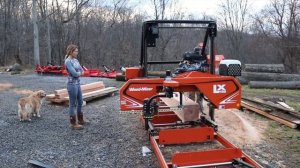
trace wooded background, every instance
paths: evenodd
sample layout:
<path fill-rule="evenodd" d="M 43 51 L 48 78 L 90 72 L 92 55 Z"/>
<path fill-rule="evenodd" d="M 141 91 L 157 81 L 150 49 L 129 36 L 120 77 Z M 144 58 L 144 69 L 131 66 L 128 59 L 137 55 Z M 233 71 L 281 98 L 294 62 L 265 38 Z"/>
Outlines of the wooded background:
<path fill-rule="evenodd" d="M 204 15 L 196 16 L 182 11 L 176 0 L 150 0 L 153 13 L 137 12 L 138 5 L 131 5 L 130 0 L 0 0 L 0 66 L 6 66 L 18 62 L 31 65 L 51 63 L 57 65 L 62 65 L 67 45 L 72 43 L 79 46 L 79 61 L 88 68 L 99 68 L 103 64 L 117 69 L 121 66 L 131 66 L 139 64 L 142 21 L 160 19 L 191 19 L 198 20 L 205 19 L 217 21 L 218 33 L 216 40 L 217 54 L 223 54 L 226 58 L 239 59 L 244 64 L 255 63 L 283 63 L 287 73 L 300 73 L 300 41 L 299 37 L 300 19 L 300 0 L 270 0 L 269 4 L 262 10 L 256 13 L 251 12 L 250 0 L 222 0 L 219 6 L 219 11 L 213 16 Z M 191 51 L 202 39 L 201 30 L 191 30 L 160 30 L 161 37 L 157 43 L 157 47 L 150 50 L 149 54 L 150 60 L 180 60 L 184 51 Z"/>

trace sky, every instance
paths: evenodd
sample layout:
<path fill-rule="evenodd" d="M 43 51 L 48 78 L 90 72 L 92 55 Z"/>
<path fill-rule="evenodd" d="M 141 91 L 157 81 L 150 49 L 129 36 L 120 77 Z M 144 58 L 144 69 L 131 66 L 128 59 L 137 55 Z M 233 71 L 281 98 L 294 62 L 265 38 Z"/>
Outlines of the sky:
<path fill-rule="evenodd" d="M 181 11 L 185 13 L 186 16 L 191 15 L 198 16 L 204 14 L 212 16 L 217 14 L 218 12 L 220 3 L 225 0 L 177 0 L 178 4 L 181 8 Z M 130 0 L 130 4 L 131 4 L 135 6 L 137 11 L 143 13 L 147 11 L 148 15 L 153 15 L 154 11 L 153 5 L 152 5 L 150 0 Z M 257 12 L 261 10 L 264 6 L 270 2 L 270 0 L 248 0 L 249 4 L 251 8 L 251 12 Z"/>
<path fill-rule="evenodd" d="M 213 15 L 218 12 L 218 9 L 220 4 L 222 0 L 178 0 L 179 4 L 181 5 L 184 10 L 189 11 L 194 14 L 200 14 L 205 12 L 205 13 L 209 15 Z M 252 10 L 254 10 L 258 11 L 263 8 L 266 4 L 270 2 L 270 0 L 248 0 L 249 3 L 252 8 Z"/>

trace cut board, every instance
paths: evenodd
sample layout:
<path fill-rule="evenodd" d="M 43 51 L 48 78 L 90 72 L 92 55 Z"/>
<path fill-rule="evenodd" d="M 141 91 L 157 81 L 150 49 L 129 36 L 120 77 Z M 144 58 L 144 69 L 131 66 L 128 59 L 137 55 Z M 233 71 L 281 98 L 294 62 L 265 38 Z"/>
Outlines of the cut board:
<path fill-rule="evenodd" d="M 184 122 L 189 121 L 195 121 L 199 119 L 200 109 L 200 105 L 187 97 L 183 95 L 182 96 L 182 100 L 183 109 L 181 110 L 174 110 L 174 111 L 179 118 Z M 179 106 L 180 104 L 180 98 L 179 93 L 174 93 L 173 98 L 160 98 L 162 102 L 164 102 L 167 106 L 172 107 Z"/>

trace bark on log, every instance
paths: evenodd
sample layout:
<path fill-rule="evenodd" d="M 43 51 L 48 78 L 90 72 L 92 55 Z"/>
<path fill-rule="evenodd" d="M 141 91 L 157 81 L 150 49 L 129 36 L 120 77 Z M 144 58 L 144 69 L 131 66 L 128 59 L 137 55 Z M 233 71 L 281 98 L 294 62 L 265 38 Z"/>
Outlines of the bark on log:
<path fill-rule="evenodd" d="M 263 81 L 250 81 L 249 83 L 249 87 L 252 88 L 270 88 L 274 89 L 272 88 L 281 89 L 300 89 L 300 81 L 280 81 L 282 82 L 274 81 L 267 82 Z"/>
<path fill-rule="evenodd" d="M 246 85 L 250 82 L 247 80 L 247 79 L 241 76 L 239 76 L 235 78 L 241 83 L 239 84 Z"/>
<path fill-rule="evenodd" d="M 267 73 L 249 72 L 244 72 L 243 70 L 242 75 L 240 78 L 243 79 L 243 83 L 248 83 L 250 81 L 300 81 L 300 75 L 296 74 L 291 74 L 273 73 Z"/>
<path fill-rule="evenodd" d="M 275 73 L 283 73 L 284 71 L 284 65 L 282 64 L 245 64 L 245 71 L 250 72 L 258 72 Z"/>

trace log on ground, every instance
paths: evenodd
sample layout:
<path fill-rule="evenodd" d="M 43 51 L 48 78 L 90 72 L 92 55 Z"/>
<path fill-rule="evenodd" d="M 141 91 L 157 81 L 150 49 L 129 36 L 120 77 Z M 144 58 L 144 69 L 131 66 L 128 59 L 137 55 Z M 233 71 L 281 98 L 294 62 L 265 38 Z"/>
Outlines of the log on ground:
<path fill-rule="evenodd" d="M 284 71 L 284 65 L 282 64 L 245 64 L 245 71 L 250 72 L 258 72 L 275 73 L 283 73 Z"/>
<path fill-rule="evenodd" d="M 300 89 L 300 81 L 268 81 L 270 82 L 264 81 L 250 81 L 249 83 L 249 87 L 252 88 L 267 88 L 276 89 L 274 88 L 279 89 Z"/>
<path fill-rule="evenodd" d="M 291 74 L 273 73 L 267 73 L 249 72 L 244 72 L 243 70 L 242 74 L 241 78 L 242 78 L 244 83 L 248 83 L 250 81 L 300 81 L 300 75 L 298 74 Z"/>
<path fill-rule="evenodd" d="M 246 85 L 250 82 L 247 80 L 247 79 L 241 76 L 239 76 L 235 78 L 241 83 L 239 84 Z"/>

